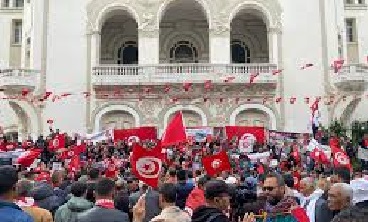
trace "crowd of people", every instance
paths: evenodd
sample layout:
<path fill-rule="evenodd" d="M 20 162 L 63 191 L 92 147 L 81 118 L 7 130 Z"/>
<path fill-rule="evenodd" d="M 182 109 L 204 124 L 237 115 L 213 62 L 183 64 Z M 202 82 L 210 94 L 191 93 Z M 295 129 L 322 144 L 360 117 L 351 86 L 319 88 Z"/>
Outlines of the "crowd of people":
<path fill-rule="evenodd" d="M 271 143 L 254 145 L 253 153 L 270 152 L 266 159 L 253 160 L 247 154 L 239 153 L 236 142 L 221 138 L 215 138 L 201 142 L 192 141 L 165 148 L 165 160 L 161 169 L 158 187 L 151 187 L 138 179 L 132 170 L 131 156 L 134 144 L 130 142 L 109 140 L 96 143 L 87 142 L 84 149 L 79 154 L 81 162 L 77 169 L 70 170 L 70 160 L 75 154 L 66 152 L 81 142 L 79 138 L 66 136 L 64 151 L 51 150 L 48 142 L 61 133 L 57 130 L 51 132 L 47 138 L 39 137 L 35 142 L 31 138 L 21 142 L 16 141 L 16 145 L 25 150 L 36 147 L 42 151 L 39 157 L 32 166 L 26 167 L 18 164 L 0 166 L 0 221 L 71 222 L 117 221 L 149 222 L 174 222 L 178 221 L 209 222 L 244 222 L 263 221 L 358 222 L 367 221 L 368 211 L 368 169 L 354 170 L 316 162 L 309 156 L 309 152 L 296 141 L 285 141 L 281 147 Z M 224 150 L 228 155 L 231 163 L 231 169 L 211 176 L 206 172 L 201 161 L 202 157 L 214 154 Z M 146 150 L 157 146 L 157 141 L 141 141 L 140 143 Z M 293 154 L 296 146 L 299 154 L 298 159 Z M 353 150 L 347 154 L 356 155 Z M 276 160 L 276 164 L 271 164 L 272 160 Z M 60 163 L 56 169 L 55 163 Z"/>

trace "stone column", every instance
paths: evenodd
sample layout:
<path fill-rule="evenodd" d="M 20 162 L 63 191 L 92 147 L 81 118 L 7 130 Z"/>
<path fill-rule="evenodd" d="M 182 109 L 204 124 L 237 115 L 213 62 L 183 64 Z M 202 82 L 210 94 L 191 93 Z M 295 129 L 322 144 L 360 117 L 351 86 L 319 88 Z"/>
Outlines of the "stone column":
<path fill-rule="evenodd" d="M 281 34 L 280 30 L 276 28 L 270 28 L 268 31 L 268 35 L 269 53 L 269 63 L 279 65 L 280 61 L 279 54 L 280 54 L 279 50 L 281 46 L 280 47 Z"/>
<path fill-rule="evenodd" d="M 100 63 L 100 51 L 101 39 L 101 35 L 99 31 L 92 31 L 91 34 L 91 66 L 92 68 L 99 65 Z"/>
<path fill-rule="evenodd" d="M 139 64 L 159 64 L 159 29 L 153 28 L 154 29 L 140 28 L 138 31 L 138 48 Z"/>
<path fill-rule="evenodd" d="M 213 64 L 227 64 L 231 63 L 231 59 L 230 54 L 231 54 L 230 47 L 231 47 L 230 43 L 231 39 L 230 32 L 230 27 L 224 24 L 220 24 L 211 29 L 210 30 L 209 36 L 210 52 L 210 63 Z"/>

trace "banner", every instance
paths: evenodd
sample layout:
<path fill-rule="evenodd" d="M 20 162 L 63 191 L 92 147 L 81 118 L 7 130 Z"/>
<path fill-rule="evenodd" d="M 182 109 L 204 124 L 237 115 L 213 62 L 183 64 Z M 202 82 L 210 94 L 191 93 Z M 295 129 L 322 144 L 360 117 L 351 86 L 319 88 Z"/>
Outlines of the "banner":
<path fill-rule="evenodd" d="M 358 158 L 365 161 L 368 161 L 368 149 L 362 148 L 360 147 L 358 150 Z"/>
<path fill-rule="evenodd" d="M 199 127 L 197 128 L 187 128 L 185 129 L 187 137 L 189 137 L 193 138 L 195 142 L 205 142 L 207 137 L 207 136 L 211 135 L 212 137 L 213 133 L 213 129 L 210 127 Z"/>
<path fill-rule="evenodd" d="M 64 169 L 62 167 L 62 163 L 60 162 L 53 162 L 52 169 L 52 171 L 56 171 Z"/>
<path fill-rule="evenodd" d="M 270 152 L 263 152 L 261 153 L 257 153 L 249 154 L 247 155 L 249 159 L 250 159 L 252 163 L 256 163 L 259 159 L 261 162 L 261 163 L 265 163 L 264 164 L 268 162 L 268 158 L 270 157 Z"/>
<path fill-rule="evenodd" d="M 308 133 L 295 133 L 283 132 L 273 131 L 269 131 L 269 140 L 271 144 L 279 145 L 283 145 L 283 144 L 285 141 L 290 142 L 294 142 L 292 141 L 297 140 L 298 144 L 302 144 L 305 146 L 307 146 L 309 142 L 310 136 Z"/>
<path fill-rule="evenodd" d="M 124 129 L 115 130 L 113 131 L 114 137 L 114 141 L 125 140 L 129 142 L 129 143 L 138 142 L 145 140 L 157 140 L 157 131 L 155 127 L 138 127 L 140 128 Z"/>
<path fill-rule="evenodd" d="M 92 134 L 87 134 L 86 136 L 86 140 L 88 140 L 92 142 L 97 142 L 106 141 L 110 138 L 114 139 L 113 136 L 114 136 L 113 131 L 112 129 L 106 129 L 108 130 L 103 130 L 103 131 Z"/>

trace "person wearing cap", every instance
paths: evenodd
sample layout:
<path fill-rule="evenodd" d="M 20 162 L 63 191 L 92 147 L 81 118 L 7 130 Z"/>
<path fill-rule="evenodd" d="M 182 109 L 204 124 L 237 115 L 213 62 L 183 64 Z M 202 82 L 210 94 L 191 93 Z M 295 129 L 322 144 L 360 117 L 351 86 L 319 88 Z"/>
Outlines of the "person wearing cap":
<path fill-rule="evenodd" d="M 64 199 L 62 199 L 55 195 L 52 186 L 49 184 L 51 180 L 49 174 L 40 174 L 35 180 L 36 182 L 34 187 L 31 192 L 33 198 L 34 198 L 36 205 L 51 212 L 54 215 L 59 206 L 60 206 L 64 203 Z"/>
<path fill-rule="evenodd" d="M 29 180 L 25 179 L 21 179 L 23 180 L 19 180 L 16 186 L 17 195 L 17 199 L 15 203 L 30 215 L 31 215 L 35 222 L 52 222 L 53 220 L 51 213 L 47 210 L 41 208 L 36 205 L 34 200 L 31 196 L 30 198 L 30 193 L 33 187 L 33 183 Z"/>
<path fill-rule="evenodd" d="M 206 183 L 205 187 L 205 191 L 206 205 L 201 206 L 196 209 L 193 213 L 192 218 L 192 222 L 204 222 L 208 221 L 215 222 L 229 222 L 228 218 L 223 212 L 228 210 L 230 203 L 230 198 L 228 185 L 222 180 L 211 180 Z"/>

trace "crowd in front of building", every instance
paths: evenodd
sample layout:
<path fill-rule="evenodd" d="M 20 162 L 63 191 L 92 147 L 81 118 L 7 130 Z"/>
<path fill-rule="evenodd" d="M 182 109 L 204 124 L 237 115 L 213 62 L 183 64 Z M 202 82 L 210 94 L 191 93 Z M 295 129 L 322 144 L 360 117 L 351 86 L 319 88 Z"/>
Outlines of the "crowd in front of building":
<path fill-rule="evenodd" d="M 368 211 L 368 171 L 364 168 L 355 170 L 344 167 L 338 167 L 331 163 L 321 163 L 311 158 L 310 152 L 303 149 L 297 141 L 286 141 L 281 148 L 271 143 L 259 144 L 254 147 L 253 153 L 270 153 L 265 159 L 255 159 L 249 158 L 252 154 L 237 153 L 237 145 L 230 140 L 216 138 L 202 142 L 188 142 L 169 147 L 163 152 L 165 157 L 159 175 L 158 187 L 152 187 L 140 180 L 133 171 L 131 158 L 134 144 L 127 141 L 115 142 L 111 140 L 85 144 L 85 148 L 78 153 L 73 152 L 70 157 L 70 148 L 77 145 L 79 139 L 66 136 L 66 152 L 50 150 L 49 141 L 60 133 L 57 129 L 44 139 L 41 135 L 36 141 L 29 140 L 15 144 L 27 150 L 36 147 L 41 150 L 40 155 L 31 166 L 7 165 L 0 167 L 0 219 L 5 222 L 18 221 L 92 222 L 96 221 L 171 222 L 178 221 L 211 222 L 293 221 L 328 222 L 365 221 Z M 203 157 L 212 155 L 223 151 L 228 154 L 231 169 L 210 176 L 206 171 L 201 161 Z M 147 141 L 139 143 L 148 151 L 158 144 L 154 141 Z M 71 168 L 73 156 L 78 155 L 81 160 L 78 165 Z M 299 147 L 298 156 L 294 156 L 295 146 Z M 353 156 L 357 153 L 353 150 L 346 153 Z M 61 163 L 56 168 L 54 163 Z M 275 159 L 277 164 L 272 163 Z"/>

